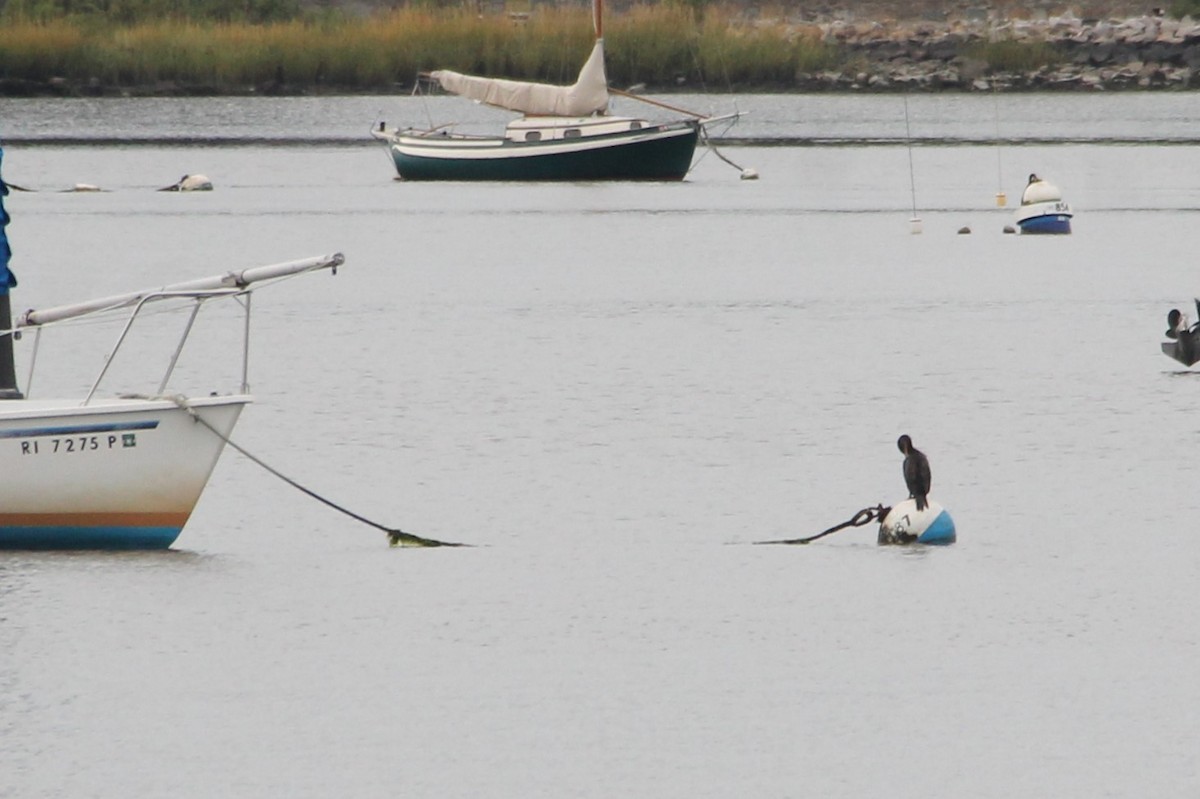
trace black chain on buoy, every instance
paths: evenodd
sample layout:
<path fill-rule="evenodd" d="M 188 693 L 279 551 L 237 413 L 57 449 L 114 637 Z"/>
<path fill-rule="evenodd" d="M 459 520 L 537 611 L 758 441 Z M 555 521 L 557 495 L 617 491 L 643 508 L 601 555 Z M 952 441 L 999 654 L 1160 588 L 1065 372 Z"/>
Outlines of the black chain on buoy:
<path fill-rule="evenodd" d="M 875 520 L 881 520 L 885 518 L 892 508 L 884 506 L 880 503 L 875 506 L 862 509 L 855 514 L 847 521 L 829 528 L 817 534 L 801 538 L 753 542 L 757 544 L 783 544 L 792 545 L 805 544 L 846 528 L 863 526 Z"/>

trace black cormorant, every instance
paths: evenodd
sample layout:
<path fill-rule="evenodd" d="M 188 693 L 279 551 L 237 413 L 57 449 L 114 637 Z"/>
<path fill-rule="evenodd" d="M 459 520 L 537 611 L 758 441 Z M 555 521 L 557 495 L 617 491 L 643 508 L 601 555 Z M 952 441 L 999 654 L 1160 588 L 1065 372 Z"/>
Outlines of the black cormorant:
<path fill-rule="evenodd" d="M 928 460 L 924 454 L 912 446 L 911 438 L 907 435 L 901 435 L 897 442 L 899 450 L 906 456 L 903 465 L 903 475 L 911 498 L 915 499 L 918 512 L 928 507 L 927 497 L 931 486 L 931 472 Z"/>

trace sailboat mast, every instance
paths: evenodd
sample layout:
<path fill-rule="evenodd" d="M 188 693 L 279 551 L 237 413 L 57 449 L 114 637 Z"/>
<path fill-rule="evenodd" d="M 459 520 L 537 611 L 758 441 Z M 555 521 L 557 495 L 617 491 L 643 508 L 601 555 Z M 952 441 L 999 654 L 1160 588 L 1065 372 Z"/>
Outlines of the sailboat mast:
<path fill-rule="evenodd" d="M 593 0 L 592 6 L 593 16 L 593 24 L 596 40 L 603 39 L 603 24 L 602 15 L 603 11 L 602 4 L 602 0 Z"/>

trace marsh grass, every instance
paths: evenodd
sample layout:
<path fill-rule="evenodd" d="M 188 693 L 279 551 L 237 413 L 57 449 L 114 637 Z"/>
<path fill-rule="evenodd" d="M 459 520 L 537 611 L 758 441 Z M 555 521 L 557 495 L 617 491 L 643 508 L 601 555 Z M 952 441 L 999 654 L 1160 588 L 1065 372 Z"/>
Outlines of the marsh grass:
<path fill-rule="evenodd" d="M 0 27 L 0 77 L 43 82 L 58 78 L 134 88 L 169 83 L 237 92 L 273 82 L 303 88 L 320 87 L 380 91 L 411 82 L 420 71 L 444 68 L 498 77 L 572 83 L 593 43 L 591 19 L 587 9 L 540 8 L 523 20 L 506 15 L 480 15 L 463 7 L 439 9 L 408 7 L 361 18 L 331 16 L 256 24 L 161 18 L 121 26 L 95 17 L 40 20 L 7 17 Z M 782 24 L 748 25 L 732 11 L 677 2 L 639 6 L 605 17 L 607 69 L 613 86 L 643 83 L 658 86 L 704 81 L 716 88 L 787 83 L 798 72 L 831 66 L 837 54 L 809 32 Z"/>
<path fill-rule="evenodd" d="M 719 80 L 731 86 L 763 86 L 788 85 L 798 74 L 837 67 L 842 57 L 837 48 L 822 42 L 819 29 L 812 27 L 799 27 L 776 23 L 761 24 L 753 26 L 739 25 L 726 14 L 706 14 L 699 31 L 696 51 L 699 61 L 699 72 L 711 81 Z"/>
<path fill-rule="evenodd" d="M 68 74 L 85 67 L 94 61 L 94 55 L 90 52 L 95 43 L 84 31 L 77 27 L 63 22 L 44 24 L 31 24 L 18 26 L 0 25 L 0 76 L 7 74 L 24 77 L 29 75 L 48 76 Z"/>

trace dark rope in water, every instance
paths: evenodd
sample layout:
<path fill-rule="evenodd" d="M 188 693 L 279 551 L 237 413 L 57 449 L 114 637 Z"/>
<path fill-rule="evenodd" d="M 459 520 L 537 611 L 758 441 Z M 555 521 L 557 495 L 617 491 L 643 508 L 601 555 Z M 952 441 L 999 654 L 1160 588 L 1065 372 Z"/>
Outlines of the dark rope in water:
<path fill-rule="evenodd" d="M 708 149 L 716 155 L 721 160 L 731 166 L 739 170 L 744 178 L 757 177 L 757 173 L 753 170 L 745 168 L 731 160 L 718 149 L 709 136 L 705 127 L 701 124 L 700 129 L 701 135 Z"/>
<path fill-rule="evenodd" d="M 453 542 L 445 542 L 419 536 L 375 522 L 340 505 L 308 488 L 274 468 L 246 450 L 227 436 L 223 435 L 204 419 L 181 397 L 170 397 L 174 402 L 226 443 L 244 456 L 270 473 L 310 497 L 358 521 L 387 533 L 391 546 L 428 547 L 462 547 L 471 545 Z"/>
<path fill-rule="evenodd" d="M 877 504 L 876 506 L 865 508 L 859 511 L 847 521 L 834 526 L 812 536 L 790 539 L 762 541 L 752 542 L 756 544 L 779 544 L 794 545 L 805 544 L 849 527 L 856 527 L 865 525 L 875 520 L 882 520 L 892 508 Z"/>

